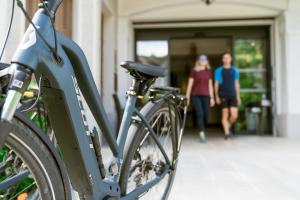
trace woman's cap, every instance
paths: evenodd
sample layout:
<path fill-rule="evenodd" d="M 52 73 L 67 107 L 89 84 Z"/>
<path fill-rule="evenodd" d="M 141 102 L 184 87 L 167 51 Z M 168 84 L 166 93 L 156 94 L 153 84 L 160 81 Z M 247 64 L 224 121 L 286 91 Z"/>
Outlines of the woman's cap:
<path fill-rule="evenodd" d="M 208 57 L 205 55 L 200 55 L 198 59 L 200 61 L 208 61 Z"/>

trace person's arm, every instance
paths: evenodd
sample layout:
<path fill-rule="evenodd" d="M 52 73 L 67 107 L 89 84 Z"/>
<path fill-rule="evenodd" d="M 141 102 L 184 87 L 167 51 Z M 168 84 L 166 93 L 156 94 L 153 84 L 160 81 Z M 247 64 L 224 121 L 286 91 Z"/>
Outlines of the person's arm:
<path fill-rule="evenodd" d="M 219 94 L 219 86 L 222 78 L 221 75 L 221 71 L 219 67 L 215 72 L 215 78 L 214 76 L 215 82 L 214 86 L 215 94 L 216 103 L 219 105 L 221 104 L 221 100 Z"/>
<path fill-rule="evenodd" d="M 215 103 L 214 99 L 214 95 L 213 82 L 211 78 L 209 81 L 209 86 L 210 100 L 210 105 L 213 107 Z"/>
<path fill-rule="evenodd" d="M 216 102 L 219 106 L 221 104 L 221 100 L 219 94 L 219 82 L 217 81 L 216 80 L 214 85 L 215 93 Z"/>
<path fill-rule="evenodd" d="M 190 104 L 191 92 L 193 86 L 194 80 L 195 79 L 190 77 L 188 80 L 188 84 L 186 94 L 188 105 Z"/>
<path fill-rule="evenodd" d="M 239 76 L 239 72 L 237 68 L 235 68 L 235 86 L 236 94 L 238 105 L 242 104 L 241 103 L 240 92 L 240 87 Z"/>
<path fill-rule="evenodd" d="M 242 104 L 241 103 L 240 92 L 240 84 L 239 80 L 236 80 L 235 83 L 235 87 L 237 98 L 238 105 Z"/>

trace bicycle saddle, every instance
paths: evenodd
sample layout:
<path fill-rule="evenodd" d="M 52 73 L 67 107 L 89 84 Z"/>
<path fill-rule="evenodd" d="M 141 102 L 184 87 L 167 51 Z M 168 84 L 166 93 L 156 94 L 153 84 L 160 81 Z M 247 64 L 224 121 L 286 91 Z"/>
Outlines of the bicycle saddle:
<path fill-rule="evenodd" d="M 156 66 L 148 65 L 134 62 L 130 61 L 126 61 L 121 63 L 121 67 L 122 67 L 126 69 L 130 72 L 134 71 L 139 72 L 146 75 L 153 77 L 164 77 L 166 74 L 166 70 L 163 68 Z"/>

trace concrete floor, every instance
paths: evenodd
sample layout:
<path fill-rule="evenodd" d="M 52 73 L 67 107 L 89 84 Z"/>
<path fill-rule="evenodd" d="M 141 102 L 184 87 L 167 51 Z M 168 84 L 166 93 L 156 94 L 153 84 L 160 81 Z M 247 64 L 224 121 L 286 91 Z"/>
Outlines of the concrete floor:
<path fill-rule="evenodd" d="M 226 141 L 220 136 L 208 137 L 208 141 L 205 145 L 200 143 L 196 134 L 187 134 L 184 139 L 177 174 L 169 200 L 174 200 L 237 200 L 300 200 L 300 139 L 292 139 L 268 137 L 250 136 L 239 136 L 230 141 Z"/>

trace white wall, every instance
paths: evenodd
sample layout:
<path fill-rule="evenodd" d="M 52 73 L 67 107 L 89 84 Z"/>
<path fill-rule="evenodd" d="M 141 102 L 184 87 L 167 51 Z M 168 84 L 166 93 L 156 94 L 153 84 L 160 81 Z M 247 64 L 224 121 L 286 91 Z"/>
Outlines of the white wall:
<path fill-rule="evenodd" d="M 118 20 L 118 32 L 117 43 L 118 41 L 117 48 L 117 53 L 118 59 L 117 57 L 118 71 L 118 94 L 123 105 L 125 102 L 125 93 L 128 89 L 130 85 L 131 81 L 131 80 L 128 74 L 124 69 L 119 66 L 120 63 L 127 60 L 134 60 L 133 46 L 134 44 L 134 35 L 131 23 L 130 22 L 129 18 L 125 17 L 119 17 Z"/>
<path fill-rule="evenodd" d="M 278 75 L 279 80 L 277 85 L 280 87 L 280 91 L 278 95 L 278 99 L 280 99 L 278 117 L 279 118 L 277 127 L 281 135 L 291 137 L 296 137 L 300 138 L 300 132 L 298 127 L 300 120 L 300 106 L 299 102 L 300 98 L 300 80 L 298 75 L 300 74 L 299 58 L 300 52 L 300 1 L 296 0 L 290 0 L 288 8 L 277 20 L 279 25 L 279 38 L 278 42 L 280 46 L 279 52 L 277 55 L 280 62 L 280 71 Z"/>
<path fill-rule="evenodd" d="M 85 53 L 95 80 L 98 90 L 100 87 L 100 74 L 101 44 L 100 40 L 101 36 L 101 11 L 102 7 L 101 1 L 91 1 L 73 0 L 73 39 L 78 43 Z"/>
<path fill-rule="evenodd" d="M 218 0 L 214 3 L 209 6 L 206 6 L 203 1 L 197 0 L 166 0 L 162 1 L 158 0 L 119 0 L 119 12 L 120 16 L 140 16 L 138 20 L 146 20 L 159 19 L 157 20 L 168 19 L 173 20 L 190 18 L 194 19 L 204 18 L 214 18 L 227 17 L 231 18 L 245 16 L 243 17 L 258 16 L 272 16 L 277 11 L 281 10 L 287 6 L 287 0 L 262 0 L 258 1 L 240 0 Z"/>
<path fill-rule="evenodd" d="M 10 62 L 11 59 L 23 35 L 25 27 L 25 19 L 20 9 L 15 5 L 14 19 L 8 42 L 6 46 L 2 60 L 2 62 Z M 10 20 L 11 13 L 12 3 L 11 1 L 0 1 L 0 6 L 1 10 L 0 15 L 0 47 L 2 50 L 2 45 L 7 32 L 7 30 Z"/>
<path fill-rule="evenodd" d="M 105 108 L 111 123 L 112 123 L 112 127 L 116 128 L 117 114 L 115 108 L 115 103 L 113 97 L 115 91 L 114 84 L 114 75 L 117 70 L 116 55 L 116 48 L 117 26 L 117 1 L 113 0 L 105 0 L 102 4 L 102 10 L 104 15 L 103 24 L 103 51 L 104 49 L 103 56 L 103 82 L 102 80 L 103 86 L 103 93 L 102 95 Z"/>

